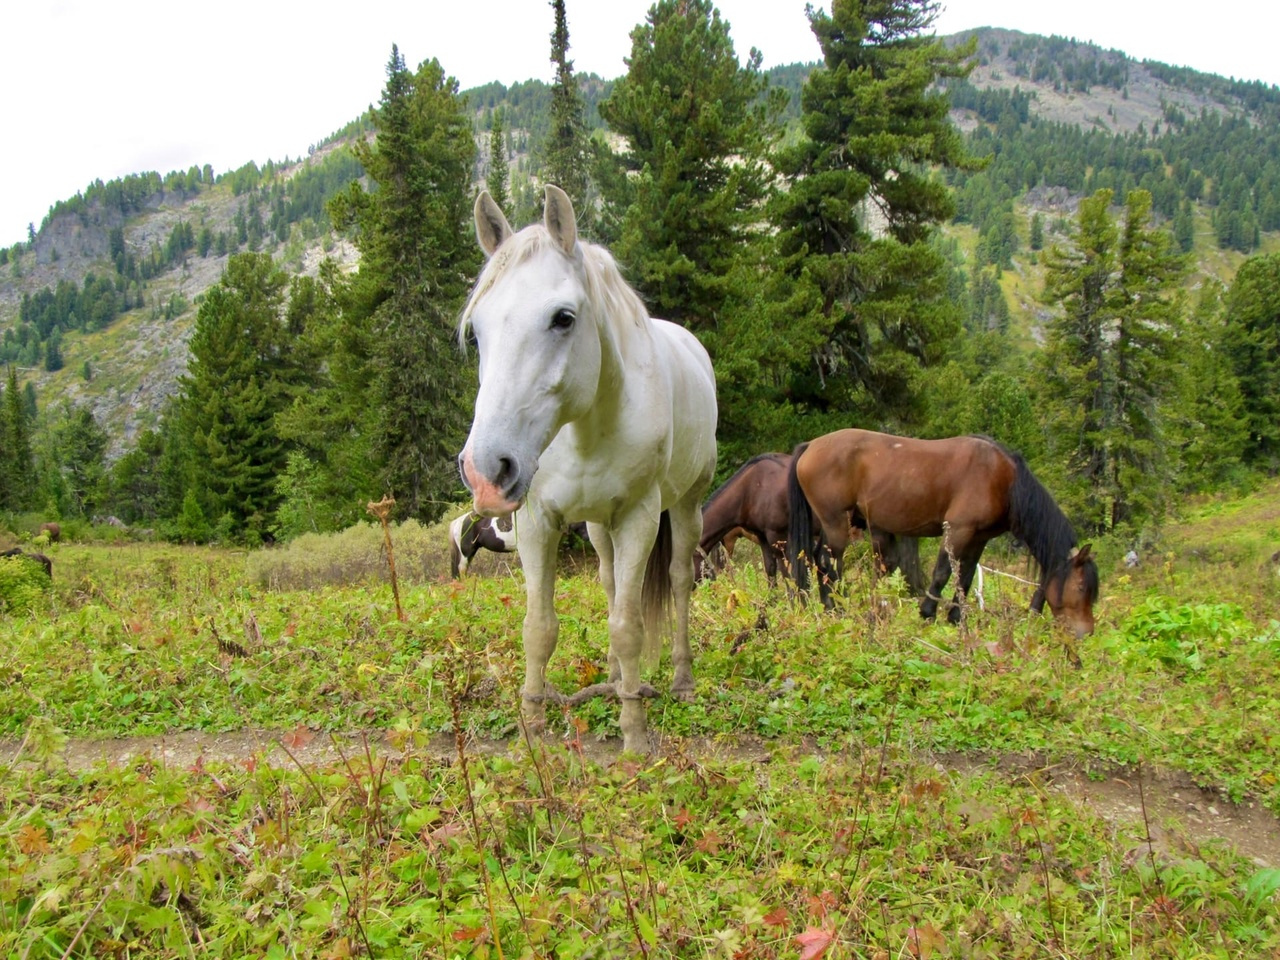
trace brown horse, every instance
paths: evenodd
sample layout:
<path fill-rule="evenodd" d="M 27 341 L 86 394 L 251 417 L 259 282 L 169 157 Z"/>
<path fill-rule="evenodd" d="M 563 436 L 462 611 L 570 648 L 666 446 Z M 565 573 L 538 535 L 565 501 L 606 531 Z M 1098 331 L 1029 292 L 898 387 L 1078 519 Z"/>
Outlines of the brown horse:
<path fill-rule="evenodd" d="M 830 589 L 840 578 L 840 559 L 849 537 L 849 523 L 906 536 L 941 536 L 942 543 L 933 577 L 920 607 L 923 617 L 932 620 L 954 565 L 958 570 L 958 589 L 947 618 L 955 624 L 960 618 L 960 600 L 970 587 L 981 554 L 988 540 L 1008 531 L 1023 541 L 1041 569 L 1040 582 L 1030 605 L 1038 613 L 1047 599 L 1053 614 L 1079 637 L 1093 631 L 1092 606 L 1098 595 L 1098 573 L 1088 545 L 1076 550 L 1076 537 L 1068 520 L 1020 455 L 987 438 L 973 436 L 936 440 L 918 440 L 847 428 L 797 446 L 789 476 L 790 520 L 788 554 L 799 588 L 808 589 L 808 563 L 816 562 L 824 604 L 831 606 Z"/>
<path fill-rule="evenodd" d="M 29 553 L 25 552 L 19 548 L 12 548 L 0 552 L 0 558 L 16 558 L 29 560 L 41 566 L 49 578 L 52 579 L 52 562 L 49 557 L 41 553 Z"/>
<path fill-rule="evenodd" d="M 703 532 L 695 559 L 695 574 L 699 580 L 713 574 L 717 566 L 714 560 L 719 545 L 729 554 L 738 538 L 745 536 L 760 546 L 766 575 L 770 584 L 774 583 L 780 561 L 784 561 L 790 518 L 787 481 L 792 461 L 792 454 L 774 452 L 755 456 L 742 465 L 733 476 L 713 492 L 702 509 Z M 877 529 L 870 532 L 879 570 L 888 573 L 901 568 L 913 593 L 921 593 L 923 576 L 919 564 L 918 547 L 915 537 L 899 537 Z"/>
<path fill-rule="evenodd" d="M 695 573 L 698 580 L 710 573 L 708 559 L 723 541 L 727 552 L 737 538 L 744 535 L 760 545 L 765 572 L 771 585 L 775 581 L 779 561 L 784 559 L 782 547 L 786 540 L 789 521 L 786 487 L 791 455 L 784 453 L 765 453 L 752 458 L 742 465 L 731 478 L 714 491 L 702 508 L 702 536 L 695 557 Z"/>

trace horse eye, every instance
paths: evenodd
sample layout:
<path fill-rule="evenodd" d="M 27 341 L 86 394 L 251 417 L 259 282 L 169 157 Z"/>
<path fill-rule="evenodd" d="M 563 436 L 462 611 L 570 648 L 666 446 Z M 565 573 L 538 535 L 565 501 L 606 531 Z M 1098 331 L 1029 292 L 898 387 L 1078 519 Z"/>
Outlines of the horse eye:
<path fill-rule="evenodd" d="M 574 313 L 567 309 L 560 309 L 555 313 L 551 319 L 551 328 L 559 330 L 567 330 L 574 324 L 576 317 Z"/>

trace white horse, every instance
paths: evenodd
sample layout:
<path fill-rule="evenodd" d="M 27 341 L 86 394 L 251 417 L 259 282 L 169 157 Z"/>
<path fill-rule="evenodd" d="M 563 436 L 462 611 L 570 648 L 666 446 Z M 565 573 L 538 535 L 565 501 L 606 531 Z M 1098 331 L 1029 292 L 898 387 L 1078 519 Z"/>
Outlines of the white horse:
<path fill-rule="evenodd" d="M 585 520 L 598 556 L 609 609 L 609 663 L 621 707 L 620 723 L 626 751 L 649 750 L 640 676 L 642 653 L 650 666 L 658 659 L 664 622 L 674 600 L 673 695 L 692 697 L 693 681 L 687 619 L 695 550 L 701 531 L 701 503 L 715 468 L 717 411 L 713 371 L 706 351 L 692 334 L 674 323 L 652 319 L 605 249 L 579 240 L 572 203 L 562 189 L 546 187 L 544 222 L 515 232 L 487 192 L 482 192 L 475 205 L 476 236 L 489 259 L 462 314 L 460 332 L 471 329 L 477 341 L 480 383 L 472 428 L 458 463 L 477 513 L 492 517 L 520 509 L 518 548 L 528 587 L 523 633 L 526 667 L 522 705 L 525 721 L 537 730 L 544 724 L 545 669 L 557 642 L 558 622 L 553 603 L 557 546 L 568 521 Z"/>

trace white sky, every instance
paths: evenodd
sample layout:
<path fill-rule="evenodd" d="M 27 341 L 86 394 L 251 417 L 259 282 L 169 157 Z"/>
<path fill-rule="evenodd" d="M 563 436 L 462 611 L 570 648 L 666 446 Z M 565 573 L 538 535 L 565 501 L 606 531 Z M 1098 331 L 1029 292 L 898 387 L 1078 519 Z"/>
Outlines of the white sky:
<path fill-rule="evenodd" d="M 550 35 L 554 23 L 548 0 L 364 0 L 354 4 L 283 4 L 277 1 L 169 2 L 169 0 L 29 0 L 8 5 L 0 34 L 0 247 L 25 239 L 29 221 L 38 226 L 53 202 L 71 197 L 95 180 L 155 169 L 161 173 L 210 163 L 219 174 L 248 162 L 297 156 L 377 102 L 391 45 L 396 42 L 410 66 L 435 56 L 464 89 L 490 81 L 551 80 Z M 984 25 L 1074 37 L 1146 58 L 1248 80 L 1280 83 L 1274 38 L 1280 17 L 1276 0 L 1237 0 L 1223 8 L 1223 21 L 1201 19 L 1207 9 L 1186 7 L 1168 0 L 948 0 L 935 28 L 941 35 Z M 820 53 L 804 14 L 805 0 L 719 0 L 740 57 L 756 46 L 766 66 L 817 59 Z M 613 78 L 624 73 L 631 28 L 643 21 L 652 0 L 565 0 L 575 70 Z M 1196 10 L 1201 16 L 1179 15 L 1179 8 Z"/>

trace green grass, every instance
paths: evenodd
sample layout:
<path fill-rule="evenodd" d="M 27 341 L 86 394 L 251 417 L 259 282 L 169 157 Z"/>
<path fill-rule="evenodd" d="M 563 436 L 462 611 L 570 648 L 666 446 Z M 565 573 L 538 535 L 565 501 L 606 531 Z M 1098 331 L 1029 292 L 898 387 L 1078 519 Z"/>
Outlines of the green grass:
<path fill-rule="evenodd" d="M 385 583 L 278 592 L 259 585 L 245 553 L 155 545 L 54 547 L 55 593 L 32 613 L 0 620 L 0 735 L 24 741 L 18 760 L 0 768 L 0 954 L 18 956 L 610 956 L 769 957 L 1258 956 L 1280 948 L 1275 906 L 1280 871 L 1259 868 L 1218 843 L 1173 850 L 1145 843 L 1036 782 L 944 772 L 931 758 L 1019 755 L 1137 780 L 1146 766 L 1181 769 L 1203 786 L 1280 811 L 1274 758 L 1280 750 L 1280 579 L 1264 564 L 1277 491 L 1272 487 L 1235 502 L 1200 504 L 1135 571 L 1104 557 L 1097 631 L 1073 652 L 1048 620 L 1026 613 L 1030 587 L 991 573 L 961 629 L 924 623 L 894 581 L 871 582 L 854 556 L 847 596 L 835 616 L 770 591 L 750 561 L 696 591 L 692 617 L 698 697 L 690 704 L 657 699 L 648 712 L 661 752 L 600 767 L 589 745 L 616 732 L 616 704 L 602 700 L 549 714 L 551 738 L 527 748 L 517 735 L 523 590 L 518 575 L 447 582 L 430 566 L 404 574 L 401 623 Z M 288 744 L 326 732 L 370 731 L 370 745 L 332 766 L 272 768 L 263 755 L 243 763 L 169 767 L 151 756 L 86 772 L 64 767 L 65 738 L 264 728 Z M 588 571 L 560 580 L 561 639 L 548 679 L 566 692 L 597 678 L 607 643 L 602 592 Z M 444 762 L 427 747 L 436 734 L 451 732 L 511 740 L 510 750 L 463 749 Z"/>

